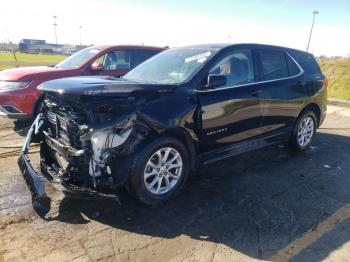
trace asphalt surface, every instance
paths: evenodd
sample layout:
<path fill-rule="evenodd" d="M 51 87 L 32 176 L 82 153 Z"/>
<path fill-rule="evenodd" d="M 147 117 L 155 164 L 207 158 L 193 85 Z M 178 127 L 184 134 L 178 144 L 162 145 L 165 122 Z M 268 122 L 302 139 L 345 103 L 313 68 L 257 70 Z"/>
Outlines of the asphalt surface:
<path fill-rule="evenodd" d="M 254 260 L 293 261 L 350 261 L 350 109 L 329 106 L 326 121 L 318 131 L 311 149 L 303 154 L 293 154 L 282 144 L 232 158 L 207 166 L 189 180 L 186 189 L 178 198 L 160 207 L 150 208 L 138 203 L 121 189 L 121 206 L 114 202 L 71 199 L 64 198 L 60 193 L 49 187 L 49 194 L 54 199 L 53 206 L 46 220 L 37 217 L 31 208 L 30 195 L 16 165 L 19 148 L 24 139 L 25 127 L 7 120 L 0 119 L 0 261 L 206 261 L 250 261 Z M 35 150 L 31 156 L 35 165 L 38 156 Z"/>

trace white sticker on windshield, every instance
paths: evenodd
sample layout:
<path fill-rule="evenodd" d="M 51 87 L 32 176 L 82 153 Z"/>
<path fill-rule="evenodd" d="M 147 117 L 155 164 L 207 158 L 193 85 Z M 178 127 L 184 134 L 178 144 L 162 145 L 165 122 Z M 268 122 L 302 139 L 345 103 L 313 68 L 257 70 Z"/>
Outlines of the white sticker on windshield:
<path fill-rule="evenodd" d="M 185 63 L 188 63 L 192 61 L 197 60 L 197 62 L 201 63 L 205 61 L 211 54 L 211 52 L 209 51 L 204 53 L 203 53 L 195 55 L 196 56 L 192 56 L 185 59 Z"/>
<path fill-rule="evenodd" d="M 95 54 L 99 52 L 99 50 L 95 49 L 93 49 L 89 51 L 90 53 Z"/>

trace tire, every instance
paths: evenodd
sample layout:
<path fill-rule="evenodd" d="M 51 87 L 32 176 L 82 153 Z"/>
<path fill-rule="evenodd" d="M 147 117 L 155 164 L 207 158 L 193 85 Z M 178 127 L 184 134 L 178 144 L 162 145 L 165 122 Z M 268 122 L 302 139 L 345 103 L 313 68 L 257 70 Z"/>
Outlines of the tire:
<path fill-rule="evenodd" d="M 291 149 L 298 152 L 302 152 L 309 148 L 312 143 L 317 127 L 317 119 L 314 112 L 310 110 L 305 110 L 307 111 L 302 112 L 300 116 L 298 118 L 293 128 L 292 134 L 290 140 Z"/>
<path fill-rule="evenodd" d="M 157 205 L 174 197 L 180 192 L 184 185 L 189 174 L 189 155 L 187 150 L 183 143 L 172 137 L 161 137 L 156 139 L 138 151 L 134 153 L 127 187 L 128 191 L 140 201 L 148 205 Z M 167 156 L 168 164 L 173 159 L 172 165 L 163 163 L 162 164 L 159 158 L 159 153 L 163 162 L 167 153 L 168 152 Z M 168 172 L 171 172 L 171 177 Z M 179 156 L 177 157 L 177 152 Z"/>

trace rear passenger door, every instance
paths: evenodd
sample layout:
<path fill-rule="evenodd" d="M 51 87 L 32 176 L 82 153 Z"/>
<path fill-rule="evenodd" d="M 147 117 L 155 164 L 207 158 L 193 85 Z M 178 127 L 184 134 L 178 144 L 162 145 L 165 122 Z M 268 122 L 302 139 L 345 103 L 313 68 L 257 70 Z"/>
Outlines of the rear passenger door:
<path fill-rule="evenodd" d="M 272 132 L 286 131 L 293 126 L 294 120 L 298 115 L 303 104 L 303 98 L 307 96 L 308 92 L 302 77 L 303 70 L 297 63 L 295 59 L 286 51 L 278 49 L 264 49 L 255 49 L 254 51 L 258 64 L 258 87 L 261 91 L 260 96 L 263 106 L 263 119 L 261 132 L 264 134 Z"/>

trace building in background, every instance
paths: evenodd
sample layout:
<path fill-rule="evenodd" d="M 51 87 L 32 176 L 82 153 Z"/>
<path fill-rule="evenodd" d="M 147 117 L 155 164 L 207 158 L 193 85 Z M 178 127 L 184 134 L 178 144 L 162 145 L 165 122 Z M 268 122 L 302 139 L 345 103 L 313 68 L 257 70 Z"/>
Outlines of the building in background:
<path fill-rule="evenodd" d="M 76 45 L 69 45 L 57 44 L 47 43 L 46 40 L 32 39 L 23 39 L 19 41 L 19 51 L 24 53 L 41 54 L 59 54 L 70 55 L 81 49 L 82 49 L 88 46 Z"/>
<path fill-rule="evenodd" d="M 31 39 L 23 39 L 19 41 L 19 51 L 25 53 L 31 53 L 36 54 L 40 53 L 47 54 L 60 53 L 62 49 L 62 45 L 51 44 L 47 43 L 46 42 L 45 40 Z"/>
<path fill-rule="evenodd" d="M 17 44 L 15 44 L 11 42 L 9 43 L 0 43 L 0 51 L 8 51 L 12 52 L 14 51 L 18 51 L 19 47 L 19 45 Z"/>

